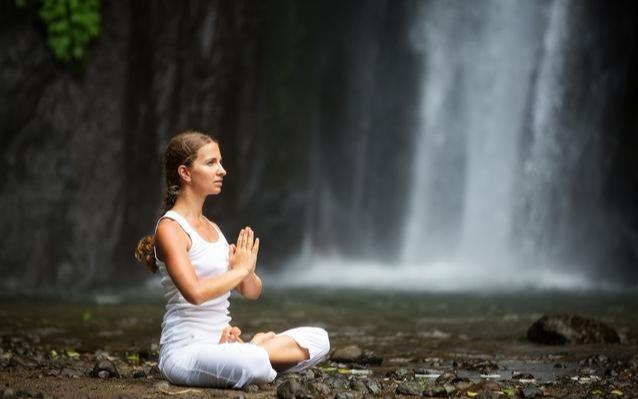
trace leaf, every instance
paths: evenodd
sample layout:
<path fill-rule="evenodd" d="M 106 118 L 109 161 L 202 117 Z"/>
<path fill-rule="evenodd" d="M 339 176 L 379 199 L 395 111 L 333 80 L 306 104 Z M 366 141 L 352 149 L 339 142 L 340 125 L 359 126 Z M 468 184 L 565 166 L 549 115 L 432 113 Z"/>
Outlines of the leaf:
<path fill-rule="evenodd" d="M 611 394 L 614 395 L 619 396 L 623 396 L 623 392 L 617 389 L 615 389 L 611 391 Z"/>
<path fill-rule="evenodd" d="M 68 357 L 73 359 L 77 359 L 80 357 L 79 353 L 72 349 L 67 349 L 65 352 Z"/>
<path fill-rule="evenodd" d="M 466 392 L 467 396 L 472 397 L 474 397 L 478 395 L 478 393 L 473 391 L 469 391 L 469 390 Z"/>
<path fill-rule="evenodd" d="M 506 395 L 509 397 L 511 397 L 515 396 L 515 393 L 513 389 L 509 387 L 501 387 L 501 391 Z"/>
<path fill-rule="evenodd" d="M 90 321 L 92 318 L 92 314 L 90 310 L 86 310 L 83 314 L 82 316 L 82 320 L 85 322 Z"/>
<path fill-rule="evenodd" d="M 137 353 L 131 353 L 133 354 L 128 354 L 126 358 L 130 361 L 135 363 L 139 363 L 140 361 L 139 354 Z"/>

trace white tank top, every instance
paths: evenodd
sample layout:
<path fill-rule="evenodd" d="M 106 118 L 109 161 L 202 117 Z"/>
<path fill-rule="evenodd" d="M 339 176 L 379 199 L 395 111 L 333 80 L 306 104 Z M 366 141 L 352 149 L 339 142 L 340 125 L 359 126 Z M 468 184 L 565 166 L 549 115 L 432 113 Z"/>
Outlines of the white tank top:
<path fill-rule="evenodd" d="M 231 318 L 228 312 L 230 291 L 199 305 L 193 305 L 186 300 L 177 288 L 167 271 L 165 263 L 159 260 L 155 251 L 155 257 L 160 275 L 162 284 L 167 302 L 166 309 L 162 324 L 162 330 L 160 344 L 169 344 L 181 341 L 185 343 L 200 339 L 211 342 L 218 342 L 223 328 L 229 325 Z M 155 231 L 161 220 L 166 217 L 176 221 L 191 239 L 191 247 L 188 253 L 188 257 L 196 273 L 199 278 L 208 278 L 220 275 L 227 271 L 229 267 L 228 249 L 229 245 L 221 231 L 211 223 L 218 233 L 219 237 L 217 241 L 213 243 L 204 240 L 195 229 L 191 227 L 184 217 L 175 211 L 169 210 L 158 220 Z"/>

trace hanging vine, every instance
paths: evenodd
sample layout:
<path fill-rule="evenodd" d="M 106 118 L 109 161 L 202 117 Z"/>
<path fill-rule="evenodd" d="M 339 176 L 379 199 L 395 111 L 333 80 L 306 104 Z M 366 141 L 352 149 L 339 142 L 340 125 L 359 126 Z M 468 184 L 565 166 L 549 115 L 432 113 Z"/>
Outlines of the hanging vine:
<path fill-rule="evenodd" d="M 100 35 L 101 27 L 100 0 L 16 0 L 16 6 L 22 9 L 31 8 L 37 10 L 38 16 L 46 26 L 47 36 L 47 44 L 57 59 L 67 64 L 86 62 L 87 50 L 89 43 Z"/>

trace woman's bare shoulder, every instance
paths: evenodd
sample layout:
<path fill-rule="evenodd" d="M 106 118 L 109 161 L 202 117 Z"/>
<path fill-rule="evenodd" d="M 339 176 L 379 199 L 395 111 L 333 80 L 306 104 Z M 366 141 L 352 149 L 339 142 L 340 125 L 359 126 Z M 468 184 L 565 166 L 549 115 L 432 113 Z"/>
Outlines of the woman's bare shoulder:
<path fill-rule="evenodd" d="M 159 223 L 156 232 L 156 243 L 159 250 L 168 251 L 184 248 L 188 251 L 190 249 L 191 241 L 189 236 L 182 228 L 177 221 L 169 218 L 162 218 Z"/>

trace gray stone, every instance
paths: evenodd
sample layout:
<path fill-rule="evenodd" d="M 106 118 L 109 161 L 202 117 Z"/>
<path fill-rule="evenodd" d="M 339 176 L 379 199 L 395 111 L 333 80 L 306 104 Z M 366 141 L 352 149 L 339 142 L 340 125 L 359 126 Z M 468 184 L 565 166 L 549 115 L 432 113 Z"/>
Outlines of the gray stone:
<path fill-rule="evenodd" d="M 359 347 L 355 345 L 351 345 L 346 347 L 335 350 L 331 356 L 331 360 L 338 362 L 357 362 L 361 358 L 363 354 L 363 350 Z"/>
<path fill-rule="evenodd" d="M 321 397 L 325 397 L 329 395 L 332 391 L 330 387 L 330 386 L 323 382 L 314 382 L 310 385 L 310 389 L 319 396 Z"/>
<path fill-rule="evenodd" d="M 342 378 L 337 377 L 333 377 L 335 378 L 326 379 L 325 383 L 327 383 L 336 391 L 344 390 L 348 390 L 350 387 L 349 381 L 346 380 Z"/>
<path fill-rule="evenodd" d="M 524 398 L 528 399 L 530 398 L 541 397 L 543 396 L 543 392 L 537 387 L 533 385 L 527 385 L 521 389 L 521 393 L 523 397 Z"/>
<path fill-rule="evenodd" d="M 381 365 L 383 362 L 383 358 L 379 356 L 378 356 L 373 352 L 368 350 L 364 350 L 359 360 L 361 363 L 369 365 Z"/>
<path fill-rule="evenodd" d="M 429 386 L 424 390 L 423 395 L 423 396 L 430 397 L 445 397 L 449 394 L 448 393 L 444 386 L 443 386 L 439 384 L 434 384 L 430 386 Z"/>
<path fill-rule="evenodd" d="M 310 398 L 314 397 L 309 392 L 307 387 L 303 385 L 295 379 L 289 379 L 283 383 L 278 386 L 277 391 L 277 397 L 280 399 L 297 399 Z"/>
<path fill-rule="evenodd" d="M 84 376 L 83 372 L 76 369 L 70 368 L 64 368 L 60 371 L 60 375 L 61 375 L 68 378 L 79 378 Z"/>
<path fill-rule="evenodd" d="M 350 381 L 350 388 L 353 390 L 361 392 L 368 392 L 368 389 L 364 382 L 363 382 L 360 380 L 355 379 Z"/>
<path fill-rule="evenodd" d="M 531 374 L 529 373 L 513 372 L 512 373 L 511 379 L 516 380 L 522 380 L 520 379 L 527 380 L 531 380 L 536 378 Z"/>
<path fill-rule="evenodd" d="M 394 379 L 399 380 L 403 380 L 407 378 L 415 376 L 414 375 L 414 370 L 406 368 L 398 368 L 396 369 L 391 371 L 387 373 L 387 376 Z"/>
<path fill-rule="evenodd" d="M 120 375 L 115 365 L 109 360 L 99 360 L 95 365 L 92 371 L 91 371 L 90 375 L 94 377 L 107 378 L 119 378 Z"/>
<path fill-rule="evenodd" d="M 472 381 L 466 378 L 454 378 L 450 383 L 455 386 L 457 390 L 461 391 L 465 390 L 471 386 L 473 385 Z"/>
<path fill-rule="evenodd" d="M 619 343 L 620 339 L 618 334 L 614 329 L 599 321 L 574 315 L 566 314 L 550 316 L 545 315 L 538 320 L 528 329 L 527 338 L 530 342 L 552 345 L 573 344 L 608 343 Z"/>
<path fill-rule="evenodd" d="M 373 379 L 368 379 L 365 383 L 370 393 L 375 396 L 379 395 L 383 392 L 383 388 L 379 382 L 377 380 Z"/>
<path fill-rule="evenodd" d="M 417 396 L 421 396 L 427 387 L 427 385 L 422 382 L 418 381 L 405 381 L 398 385 L 395 392 L 398 394 Z"/>
<path fill-rule="evenodd" d="M 132 375 L 133 378 L 137 379 L 144 378 L 146 377 L 146 373 L 142 370 L 136 370 Z"/>
<path fill-rule="evenodd" d="M 439 376 L 436 380 L 436 382 L 440 384 L 444 384 L 449 382 L 457 378 L 456 374 L 449 372 L 445 372 Z"/>

